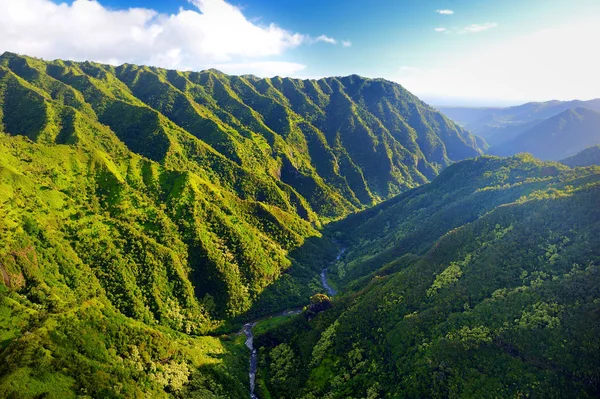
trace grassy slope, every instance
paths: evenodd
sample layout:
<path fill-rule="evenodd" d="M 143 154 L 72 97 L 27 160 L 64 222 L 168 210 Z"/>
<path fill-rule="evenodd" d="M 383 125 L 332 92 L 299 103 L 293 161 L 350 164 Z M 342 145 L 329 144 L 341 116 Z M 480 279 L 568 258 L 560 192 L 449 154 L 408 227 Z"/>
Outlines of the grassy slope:
<path fill-rule="evenodd" d="M 197 228 L 192 217 L 201 217 L 204 225 L 207 215 L 180 205 L 184 189 L 197 196 L 192 183 L 136 156 L 120 159 L 121 164 L 114 163 L 106 153 L 66 147 L 49 147 L 29 142 L 25 138 L 1 135 L 0 140 L 0 191 L 2 195 L 0 206 L 0 266 L 2 273 L 0 338 L 3 362 L 0 383 L 1 396 L 33 397 L 44 392 L 55 398 L 71 397 L 74 391 L 96 397 L 166 396 L 168 392 L 185 392 L 182 384 L 190 379 L 198 392 L 210 391 L 224 395 L 245 396 L 245 362 L 233 355 L 244 351 L 242 341 L 234 345 L 215 338 L 194 338 L 178 332 L 198 334 L 212 329 L 218 316 L 215 300 L 195 294 L 188 252 L 195 247 L 176 223 L 178 212 L 191 212 L 186 226 L 191 234 L 210 234 L 210 230 Z M 278 262 L 285 262 L 275 233 L 272 238 L 253 227 L 265 246 L 255 249 L 276 274 Z M 217 208 L 202 196 L 194 203 L 216 212 L 215 221 L 228 209 L 220 195 Z M 233 197 L 231 217 L 253 212 L 253 207 Z M 276 229 L 274 217 L 272 229 L 282 242 L 300 237 L 288 228 Z M 230 292 L 231 301 L 236 299 L 236 273 L 225 280 L 224 296 Z M 170 190 L 163 192 L 144 188 L 143 174 L 147 182 Z M 152 195 L 178 198 L 160 206 Z M 244 272 L 257 274 L 265 271 L 250 269 Z M 239 242 L 254 242 L 242 237 Z M 172 193 L 174 184 L 181 187 Z M 211 237 L 204 240 L 209 246 Z"/>

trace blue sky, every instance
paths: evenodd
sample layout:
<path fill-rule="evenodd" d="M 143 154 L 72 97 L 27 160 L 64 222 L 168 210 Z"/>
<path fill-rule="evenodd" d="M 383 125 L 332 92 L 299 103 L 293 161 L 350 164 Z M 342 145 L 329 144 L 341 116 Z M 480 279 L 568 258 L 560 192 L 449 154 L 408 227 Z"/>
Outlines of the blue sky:
<path fill-rule="evenodd" d="M 600 1 L 596 0 L 343 0 L 242 0 L 238 1 L 212 0 L 99 0 L 95 2 L 88 0 L 0 0 L 0 51 L 13 51 L 49 59 L 55 58 L 84 59 L 117 64 L 127 62 L 148 64 L 179 69 L 203 69 L 214 67 L 233 74 L 251 73 L 263 76 L 284 75 L 305 78 L 353 74 L 395 80 L 426 100 L 435 104 L 482 105 L 514 104 L 527 101 L 585 99 L 600 97 L 600 79 L 596 78 L 600 65 L 596 42 L 600 35 Z"/>

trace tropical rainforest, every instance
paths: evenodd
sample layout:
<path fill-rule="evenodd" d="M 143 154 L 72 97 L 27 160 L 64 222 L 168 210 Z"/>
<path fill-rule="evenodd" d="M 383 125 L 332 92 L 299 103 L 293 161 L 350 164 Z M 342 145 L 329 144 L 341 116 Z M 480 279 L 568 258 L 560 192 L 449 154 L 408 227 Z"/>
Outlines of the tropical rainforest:
<path fill-rule="evenodd" d="M 572 169 L 557 163 L 544 163 L 526 154 L 509 158 L 483 157 L 450 165 L 431 183 L 398 196 L 375 207 L 327 227 L 348 248 L 346 254 L 328 271 L 342 294 L 334 300 L 332 308 L 309 320 L 299 317 L 257 335 L 261 363 L 258 376 L 262 397 L 289 398 L 556 397 L 597 397 L 600 393 L 600 238 L 600 167 Z"/>
<path fill-rule="evenodd" d="M 395 83 L 353 75 L 312 80 L 227 75 L 215 70 L 186 72 L 126 64 L 118 67 L 89 62 L 47 61 L 5 52 L 0 61 L 0 398 L 245 398 L 249 396 L 249 353 L 240 330 L 245 321 L 257 320 L 254 345 L 258 350 L 257 395 L 261 398 L 513 397 L 597 397 L 600 393 L 600 200 L 600 167 L 543 162 L 526 153 L 506 158 L 482 156 L 488 145 Z M 337 296 L 328 298 L 319 276 L 324 268 Z M 303 312 L 269 319 L 268 315 L 305 306 Z"/>

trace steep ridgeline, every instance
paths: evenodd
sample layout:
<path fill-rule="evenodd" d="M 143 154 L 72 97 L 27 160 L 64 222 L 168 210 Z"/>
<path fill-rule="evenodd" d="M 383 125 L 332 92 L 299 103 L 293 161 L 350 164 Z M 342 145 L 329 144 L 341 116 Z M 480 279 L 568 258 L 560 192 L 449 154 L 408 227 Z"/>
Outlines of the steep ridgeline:
<path fill-rule="evenodd" d="M 600 145 L 595 145 L 584 150 L 572 156 L 562 160 L 560 162 L 568 166 L 573 167 L 582 167 L 596 165 L 600 166 Z"/>
<path fill-rule="evenodd" d="M 0 397 L 74 397 L 76 393 L 93 397 L 145 397 L 205 395 L 245 396 L 246 356 L 239 356 L 242 366 L 236 367 L 238 343 L 193 335 L 211 332 L 224 321 L 245 314 L 260 297 L 259 313 L 281 305 L 289 298 L 306 298 L 321 287 L 309 283 L 336 252 L 326 240 L 318 241 L 320 225 L 426 182 L 454 161 L 480 154 L 476 139 L 396 84 L 354 76 L 318 80 L 268 79 L 228 76 L 216 71 L 186 73 L 129 65 L 115 67 L 93 63 L 51 62 L 6 53 L 0 57 L 0 387 Z M 285 272 L 300 259 L 316 262 L 312 269 L 295 268 L 296 276 Z M 266 296 L 266 287 L 278 287 Z"/>
<path fill-rule="evenodd" d="M 559 160 L 575 154 L 592 145 L 600 144 L 600 113 L 586 108 L 576 108 L 564 112 L 540 123 L 522 133 L 515 138 L 490 148 L 489 153 L 494 155 L 507 156 L 522 152 L 528 152 L 543 160 Z"/>
<path fill-rule="evenodd" d="M 294 208 L 304 218 L 336 218 L 426 182 L 451 162 L 479 155 L 481 142 L 398 85 L 381 79 L 368 79 L 357 76 L 316 80 L 299 80 L 283 78 L 261 79 L 251 76 L 229 76 L 214 70 L 199 72 L 183 72 L 130 65 L 115 67 L 93 63 L 47 62 L 5 53 L 0 61 L 5 100 L 3 123 L 8 134 L 22 134 L 42 143 L 72 143 L 78 141 L 79 132 L 69 130 L 71 120 L 80 119 L 105 125 L 133 152 L 174 169 L 209 169 L 220 186 L 229 185 L 240 195 L 257 197 L 261 201 Z M 225 172 L 212 153 L 230 161 Z M 256 192 L 266 185 L 273 194 L 248 193 L 255 186 Z M 33 105 L 26 110 L 21 109 L 29 101 Z M 235 170 L 239 177 L 231 176 L 230 170 Z"/>
<path fill-rule="evenodd" d="M 260 397 L 297 398 L 464 397 L 597 397 L 600 393 L 600 288 L 600 167 L 571 169 L 558 163 L 543 163 L 526 154 L 508 158 L 483 157 L 454 164 L 441 173 L 434 181 L 331 226 L 330 232 L 349 247 L 346 255 L 329 272 L 338 276 L 337 287 L 342 288 L 332 308 L 312 319 L 298 318 L 256 336 L 255 343 L 264 359 L 257 376 Z"/>

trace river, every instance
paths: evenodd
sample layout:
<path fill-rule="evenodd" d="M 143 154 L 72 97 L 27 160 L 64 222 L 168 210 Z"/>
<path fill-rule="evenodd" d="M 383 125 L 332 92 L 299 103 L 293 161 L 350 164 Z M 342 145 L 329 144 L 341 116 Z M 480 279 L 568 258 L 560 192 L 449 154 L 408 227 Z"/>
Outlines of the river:
<path fill-rule="evenodd" d="M 245 344 L 251 350 L 250 361 L 249 379 L 250 381 L 250 399 L 258 399 L 254 392 L 255 388 L 255 380 L 257 368 L 258 356 L 257 350 L 253 344 L 254 337 L 252 329 L 258 322 L 268 317 L 277 317 L 282 316 L 297 315 L 301 313 L 303 309 L 294 309 L 290 310 L 287 310 L 244 324 L 242 331 L 246 335 L 246 340 Z"/>
<path fill-rule="evenodd" d="M 244 324 L 242 331 L 246 337 L 246 345 L 251 352 L 249 364 L 250 395 L 250 399 L 259 399 L 254 392 L 255 388 L 255 382 L 258 359 L 258 353 L 253 344 L 254 337 L 252 328 L 260 321 L 268 317 L 274 317 L 300 314 L 303 311 L 300 309 L 292 309 L 290 310 L 286 310 L 276 314 L 258 319 Z M 336 295 L 336 291 L 327 283 L 327 275 L 328 267 L 325 267 L 321 272 L 320 276 L 322 285 L 329 296 L 333 296 Z M 336 257 L 335 261 L 339 261 L 346 249 L 347 248 L 342 248 Z"/>
<path fill-rule="evenodd" d="M 321 280 L 321 282 L 324 288 L 329 296 L 335 296 L 337 292 L 329 285 L 327 281 L 327 277 L 328 267 L 325 267 L 321 272 L 320 276 Z M 342 248 L 336 257 L 335 261 L 339 261 L 341 257 L 345 251 L 345 248 Z"/>

